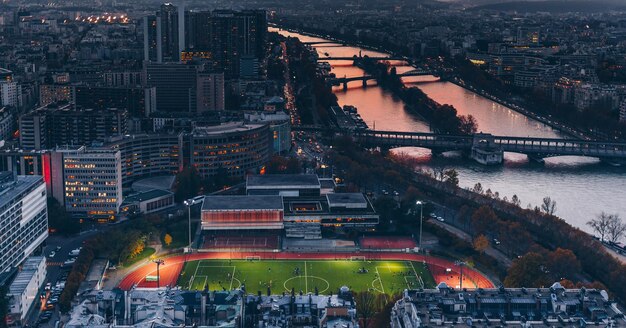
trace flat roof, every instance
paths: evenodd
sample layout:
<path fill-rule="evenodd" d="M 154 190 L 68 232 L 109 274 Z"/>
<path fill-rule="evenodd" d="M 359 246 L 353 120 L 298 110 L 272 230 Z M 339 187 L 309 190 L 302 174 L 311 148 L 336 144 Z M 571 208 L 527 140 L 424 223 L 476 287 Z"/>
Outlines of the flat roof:
<path fill-rule="evenodd" d="M 222 211 L 245 210 L 283 210 L 283 201 L 282 196 L 272 195 L 235 195 L 233 196 L 205 196 L 205 197 L 202 207 L 202 211 Z"/>
<path fill-rule="evenodd" d="M 329 203 L 329 206 L 333 207 L 351 205 L 357 205 L 361 204 L 367 207 L 367 201 L 365 197 L 362 193 L 330 193 L 326 195 Z"/>
<path fill-rule="evenodd" d="M 37 188 L 39 183 L 43 183 L 43 180 L 41 176 L 18 176 L 15 181 L 10 182 L 0 185 L 0 206 L 3 205 L 17 197 L 22 193 L 31 188 Z"/>
<path fill-rule="evenodd" d="M 30 282 L 37 272 L 39 267 L 40 263 L 46 259 L 42 256 L 35 256 L 27 258 L 23 264 L 22 271 L 19 272 L 13 281 L 10 285 L 9 290 L 9 294 L 15 295 L 19 295 L 23 294 Z"/>
<path fill-rule="evenodd" d="M 251 175 L 247 177 L 246 186 L 249 188 L 257 189 L 270 188 L 274 189 L 283 187 L 292 188 L 296 187 L 299 188 L 320 188 L 320 182 L 317 175 L 309 174 L 270 174 L 266 175 Z"/>
<path fill-rule="evenodd" d="M 123 203 L 128 203 L 141 202 L 170 195 L 173 195 L 173 193 L 165 190 L 154 189 L 148 191 L 142 192 L 135 194 L 129 196 L 124 199 Z"/>
<path fill-rule="evenodd" d="M 327 196 L 332 194 L 330 194 L 323 196 L 318 196 L 300 197 L 295 199 L 289 198 L 285 198 L 284 203 L 285 203 L 284 210 L 285 220 L 296 217 L 321 217 L 354 216 L 378 216 L 375 210 L 363 195 L 364 203 L 356 202 L 357 207 L 344 203 L 341 205 L 330 206 Z M 312 210 L 295 210 L 294 208 L 298 206 L 304 206 L 308 204 L 316 204 L 320 206 Z"/>
<path fill-rule="evenodd" d="M 214 126 L 209 126 L 195 127 L 191 133 L 195 136 L 205 136 L 220 135 L 224 133 L 228 133 L 237 132 L 247 131 L 263 127 L 266 124 L 260 124 L 237 122 L 230 122 Z"/>

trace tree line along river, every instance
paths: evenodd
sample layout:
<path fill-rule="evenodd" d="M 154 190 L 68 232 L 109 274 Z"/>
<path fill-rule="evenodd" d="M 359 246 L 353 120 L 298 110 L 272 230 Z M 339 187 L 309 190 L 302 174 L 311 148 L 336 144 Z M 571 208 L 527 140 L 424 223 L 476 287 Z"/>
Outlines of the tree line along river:
<path fill-rule="evenodd" d="M 393 151 L 409 153 L 417 158 L 419 168 L 427 171 L 442 167 L 455 169 L 459 174 L 460 186 L 471 187 L 480 182 L 485 190 L 490 189 L 510 199 L 514 194 L 518 196 L 523 206 L 540 204 L 544 196 L 549 196 L 557 202 L 556 215 L 573 225 L 587 231 L 591 230 L 585 223 L 603 211 L 618 214 L 626 220 L 626 168 L 606 165 L 593 158 L 571 157 L 558 157 L 545 159 L 545 164 L 530 163 L 525 155 L 505 152 L 505 163 L 500 166 L 484 166 L 454 154 L 447 153 L 440 157 L 432 157 L 429 150 L 418 148 L 400 148 Z M 478 123 L 478 130 L 496 135 L 555 138 L 562 137 L 559 132 L 546 125 L 450 82 L 443 82 L 432 76 L 404 77 L 404 82 L 420 89 L 438 103 L 454 105 L 460 115 L 473 115 Z M 344 91 L 341 86 L 333 88 L 340 105 L 353 105 L 371 129 L 396 131 L 429 132 L 429 125 L 405 110 L 403 102 L 377 86 L 375 81 L 368 81 L 368 88 L 363 88 L 361 80 L 349 83 L 348 90 Z M 272 28 L 284 36 L 298 37 L 302 42 L 330 42 L 314 45 L 322 61 L 324 57 L 350 57 L 354 55 L 383 55 L 387 54 L 351 46 L 339 46 L 330 40 Z M 338 77 L 362 76 L 365 72 L 348 61 L 330 61 L 332 72 Z M 396 61 L 398 74 L 415 68 Z"/>

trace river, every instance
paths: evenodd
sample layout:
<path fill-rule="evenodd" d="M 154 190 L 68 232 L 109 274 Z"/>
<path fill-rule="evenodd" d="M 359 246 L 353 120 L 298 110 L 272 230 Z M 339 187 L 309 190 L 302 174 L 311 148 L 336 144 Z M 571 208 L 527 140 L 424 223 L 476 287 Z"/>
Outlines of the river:
<path fill-rule="evenodd" d="M 606 165 L 593 158 L 569 157 L 548 158 L 543 165 L 530 162 L 524 154 L 506 153 L 504 164 L 499 166 L 484 166 L 454 154 L 446 154 L 442 157 L 431 157 L 430 150 L 417 148 L 404 148 L 395 150 L 408 153 L 418 158 L 420 168 L 426 171 L 441 167 L 456 169 L 459 174 L 460 186 L 471 187 L 480 182 L 485 190 L 489 189 L 509 198 L 514 194 L 518 196 L 523 206 L 540 204 L 544 196 L 549 196 L 557 202 L 556 214 L 574 226 L 590 232 L 585 223 L 603 211 L 618 214 L 626 220 L 626 168 Z M 472 115 L 477 119 L 479 131 L 500 135 L 542 137 L 562 137 L 559 132 L 546 125 L 450 82 L 442 82 L 433 77 L 411 77 L 404 81 L 420 89 L 437 102 L 454 106 L 461 115 Z M 350 82 L 347 92 L 340 87 L 333 88 L 340 105 L 355 105 L 363 119 L 372 129 L 383 130 L 425 132 L 429 131 L 429 125 L 406 111 L 402 102 L 377 86 L 375 82 L 369 82 L 367 88 L 363 88 L 360 81 Z M 356 54 L 381 55 L 386 54 L 349 46 L 339 47 L 335 44 L 314 45 L 321 59 L 326 56 L 352 56 Z M 347 61 L 331 61 L 332 71 L 338 77 L 362 76 L 364 72 Z M 281 35 L 298 37 L 304 42 L 315 42 L 328 40 L 280 30 Z M 399 73 L 413 69 L 396 62 Z"/>

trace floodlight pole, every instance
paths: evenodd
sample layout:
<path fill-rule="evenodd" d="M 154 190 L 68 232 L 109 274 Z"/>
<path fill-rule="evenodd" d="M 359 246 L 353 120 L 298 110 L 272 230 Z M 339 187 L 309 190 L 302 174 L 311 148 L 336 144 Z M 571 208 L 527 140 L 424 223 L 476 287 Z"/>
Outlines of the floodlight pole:
<path fill-rule="evenodd" d="M 153 260 L 153 261 L 157 266 L 157 289 L 161 288 L 160 287 L 160 266 L 164 264 L 165 263 L 164 260 L 160 259 L 156 259 L 158 260 Z"/>
<path fill-rule="evenodd" d="M 423 202 L 421 201 L 416 201 L 416 205 L 419 205 L 420 207 L 420 220 L 419 239 L 419 250 L 421 253 L 422 249 L 422 238 L 423 214 Z"/>

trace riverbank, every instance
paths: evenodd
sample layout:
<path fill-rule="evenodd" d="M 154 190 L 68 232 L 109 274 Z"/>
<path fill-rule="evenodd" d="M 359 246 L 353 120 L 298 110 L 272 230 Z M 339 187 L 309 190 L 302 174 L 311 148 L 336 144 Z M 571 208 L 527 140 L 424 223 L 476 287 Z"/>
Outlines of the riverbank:
<path fill-rule="evenodd" d="M 293 33 L 301 34 L 306 36 L 323 39 L 332 41 L 328 43 L 336 43 L 348 46 L 357 47 L 372 51 L 374 51 L 405 58 L 406 61 L 410 61 L 410 59 L 403 55 L 384 49 L 370 45 L 357 42 L 340 39 L 330 35 L 322 35 L 303 30 L 286 27 L 270 23 L 269 26 L 275 28 Z"/>
<path fill-rule="evenodd" d="M 469 91 L 477 94 L 483 97 L 517 112 L 527 117 L 542 123 L 565 135 L 565 137 L 571 137 L 586 140 L 590 140 L 590 138 L 572 128 L 563 125 L 557 122 L 538 115 L 512 102 L 507 102 L 482 90 L 458 81 L 458 78 L 453 78 L 445 80 Z"/>
<path fill-rule="evenodd" d="M 590 138 L 580 131 L 550 119 L 537 114 L 516 103 L 505 101 L 486 92 L 485 90 L 469 86 L 453 78 L 445 80 L 467 90 L 499 104 L 527 117 L 537 121 L 550 127 L 567 137 L 571 137 L 577 139 L 590 140 Z M 406 57 L 402 54 L 397 54 L 391 51 L 366 44 L 345 40 L 332 35 L 321 35 L 307 31 L 280 26 L 273 24 L 273 27 L 291 32 L 313 37 L 324 39 L 328 39 L 334 42 L 350 46 L 363 48 L 369 50 L 376 51 L 392 55 Z M 407 62 L 415 62 L 410 59 L 406 58 Z"/>

